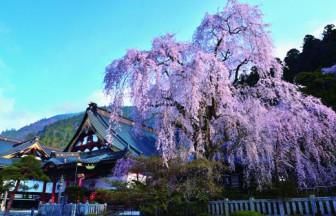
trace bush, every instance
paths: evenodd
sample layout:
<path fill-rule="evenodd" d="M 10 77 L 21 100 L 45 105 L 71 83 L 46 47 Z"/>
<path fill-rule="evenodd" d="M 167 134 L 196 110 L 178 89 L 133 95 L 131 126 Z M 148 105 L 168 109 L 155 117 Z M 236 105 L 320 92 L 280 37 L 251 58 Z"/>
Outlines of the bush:
<path fill-rule="evenodd" d="M 67 195 L 68 199 L 69 202 L 74 203 L 80 202 L 83 201 L 84 197 L 88 196 L 89 194 L 89 193 L 85 188 L 79 187 L 76 185 L 70 185 L 72 186 L 68 186 L 65 190 L 65 194 Z"/>
<path fill-rule="evenodd" d="M 134 159 L 134 163 L 131 169 L 131 173 L 145 173 L 146 177 L 143 181 L 135 180 L 131 183 L 127 185 L 121 183 L 111 182 L 117 190 L 107 191 L 109 190 L 98 190 L 96 198 L 100 202 L 107 203 L 113 206 L 133 207 L 139 210 L 144 214 L 150 216 L 154 215 L 167 216 L 206 215 L 208 201 L 218 199 L 222 191 L 222 188 L 218 181 L 220 177 L 213 173 L 222 173 L 223 166 L 220 164 L 202 159 L 194 160 L 188 163 L 176 160 L 168 161 L 169 167 L 164 166 L 163 159 L 156 157 L 152 158 L 138 158 Z"/>
<path fill-rule="evenodd" d="M 235 212 L 230 215 L 232 216 L 262 216 L 262 214 L 258 212 L 252 211 L 237 211 L 239 212 Z"/>

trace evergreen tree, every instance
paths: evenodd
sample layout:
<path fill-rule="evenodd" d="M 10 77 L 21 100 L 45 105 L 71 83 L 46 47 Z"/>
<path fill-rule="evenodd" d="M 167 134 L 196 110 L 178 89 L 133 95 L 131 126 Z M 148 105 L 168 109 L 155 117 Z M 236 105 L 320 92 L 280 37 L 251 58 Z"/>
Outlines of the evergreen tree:
<path fill-rule="evenodd" d="M 42 169 L 41 168 L 41 164 L 39 160 L 35 159 L 36 158 L 32 156 L 28 156 L 26 157 L 20 158 L 20 159 L 16 161 L 11 165 L 6 167 L 2 170 L 0 172 L 0 176 L 1 176 L 3 180 L 7 182 L 7 186 L 11 186 L 12 190 L 10 194 L 9 200 L 6 207 L 5 215 L 8 215 L 12 205 L 15 195 L 15 194 L 18 190 L 22 181 L 29 180 L 37 180 L 48 181 L 48 177 L 44 174 Z"/>
<path fill-rule="evenodd" d="M 320 98 L 324 104 L 331 107 L 336 111 L 336 92 L 335 88 L 336 84 L 336 76 L 333 74 L 323 74 L 323 69 L 331 67 L 336 64 L 336 32 L 335 25 L 330 24 L 325 27 L 320 40 L 311 35 L 306 35 L 304 39 L 302 50 L 301 52 L 296 49 L 289 50 L 284 60 L 284 68 L 283 79 L 289 82 L 303 85 L 301 91 L 307 94 Z"/>

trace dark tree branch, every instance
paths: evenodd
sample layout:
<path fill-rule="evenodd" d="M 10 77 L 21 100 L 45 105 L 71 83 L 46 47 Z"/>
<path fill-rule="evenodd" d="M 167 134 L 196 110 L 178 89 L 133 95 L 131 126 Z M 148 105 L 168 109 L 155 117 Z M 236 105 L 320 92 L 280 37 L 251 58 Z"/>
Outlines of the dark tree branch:
<path fill-rule="evenodd" d="M 228 59 L 230 54 L 231 54 L 230 50 L 229 49 L 225 51 L 225 53 L 224 55 L 221 51 L 221 55 L 223 59 L 222 60 L 223 62 L 227 60 Z"/>
<path fill-rule="evenodd" d="M 223 40 L 223 37 L 219 39 L 216 44 L 214 52 L 215 56 L 217 56 L 218 50 Z"/>
<path fill-rule="evenodd" d="M 244 59 L 237 67 L 235 71 L 235 74 L 234 83 L 237 83 L 239 78 L 239 71 L 241 67 L 245 64 L 247 64 L 249 60 L 248 59 Z"/>

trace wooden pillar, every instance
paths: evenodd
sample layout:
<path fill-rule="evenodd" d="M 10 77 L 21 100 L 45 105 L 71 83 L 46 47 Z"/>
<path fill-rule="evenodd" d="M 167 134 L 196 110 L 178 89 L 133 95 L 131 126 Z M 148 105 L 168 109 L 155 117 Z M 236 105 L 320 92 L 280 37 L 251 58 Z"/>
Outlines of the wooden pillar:
<path fill-rule="evenodd" d="M 78 180 L 78 187 L 82 187 L 83 183 L 83 177 L 79 177 Z"/>
<path fill-rule="evenodd" d="M 78 174 L 78 178 L 77 185 L 78 187 L 82 187 L 84 182 L 85 176 L 85 174 Z"/>
<path fill-rule="evenodd" d="M 83 184 L 84 176 L 83 174 L 80 174 L 78 178 L 78 183 L 77 184 L 79 188 L 82 188 Z M 78 195 L 78 201 L 81 202 L 85 202 L 86 200 L 85 196 L 84 195 L 83 200 L 80 200 L 80 198 Z"/>
<path fill-rule="evenodd" d="M 1 210 L 0 208 L 1 211 L 5 211 L 6 203 L 8 195 L 8 191 L 6 190 L 3 196 L 4 196 L 2 201 L 1 204 Z"/>
<path fill-rule="evenodd" d="M 61 201 L 61 196 L 63 191 L 64 183 L 64 178 L 62 174 L 59 182 L 59 188 L 57 202 L 60 203 Z"/>
<path fill-rule="evenodd" d="M 55 203 L 56 199 L 56 194 L 55 196 L 56 189 L 56 185 L 57 181 L 55 180 L 54 179 L 52 188 L 51 201 L 53 203 Z"/>
<path fill-rule="evenodd" d="M 47 202 L 46 201 L 46 192 L 47 182 L 43 182 L 43 187 L 42 192 L 40 197 L 40 201 L 43 203 Z"/>

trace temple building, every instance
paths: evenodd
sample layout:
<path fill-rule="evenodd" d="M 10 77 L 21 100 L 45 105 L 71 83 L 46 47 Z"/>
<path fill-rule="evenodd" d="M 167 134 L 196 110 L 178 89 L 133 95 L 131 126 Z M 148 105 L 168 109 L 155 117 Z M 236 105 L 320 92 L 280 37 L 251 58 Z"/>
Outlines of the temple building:
<path fill-rule="evenodd" d="M 118 128 L 115 130 L 109 129 L 110 114 L 108 110 L 98 107 L 95 103 L 91 103 L 87 109 L 80 125 L 73 137 L 69 143 L 62 152 L 51 152 L 49 159 L 44 161 L 43 168 L 45 172 L 53 181 L 53 188 L 51 197 L 52 201 L 56 201 L 57 182 L 61 183 L 61 187 L 65 187 L 71 185 L 77 185 L 92 191 L 98 188 L 110 188 L 112 187 L 108 180 L 114 178 L 113 173 L 113 169 L 118 159 L 121 159 L 130 156 L 152 156 L 157 154 L 155 146 L 155 136 L 151 129 L 147 127 L 142 127 L 142 136 L 136 136 L 133 131 L 134 122 L 127 118 L 120 116 L 114 118 L 118 123 Z"/>
<path fill-rule="evenodd" d="M 118 160 L 126 159 L 131 156 L 133 157 L 142 156 L 153 156 L 158 155 L 155 145 L 156 137 L 153 131 L 150 127 L 143 126 L 137 129 L 137 136 L 134 132 L 134 123 L 131 119 L 124 116 L 114 116 L 113 119 L 118 126 L 115 130 L 110 127 L 110 120 L 111 114 L 107 109 L 98 107 L 95 103 L 90 103 L 77 130 L 70 141 L 63 150 L 54 149 L 41 144 L 38 137 L 26 141 L 22 141 L 6 138 L 0 136 L 0 169 L 11 164 L 20 158 L 29 155 L 33 155 L 42 162 L 42 168 L 49 177 L 51 182 L 30 181 L 24 183 L 31 188 L 19 190 L 15 197 L 14 204 L 20 201 L 30 202 L 34 202 L 37 207 L 37 202 L 61 202 L 66 201 L 63 193 L 68 186 L 77 186 L 84 189 L 90 193 L 86 198 L 94 200 L 95 189 L 112 189 L 111 180 L 120 180 L 127 181 L 141 176 L 141 173 L 130 173 L 126 172 L 121 176 L 116 176 L 114 172 Z M 241 186 L 239 173 L 224 174 L 224 184 L 226 187 L 237 188 Z"/>
<path fill-rule="evenodd" d="M 145 126 L 141 128 L 141 136 L 136 136 L 133 131 L 134 123 L 131 119 L 121 116 L 114 118 L 118 123 L 118 127 L 115 131 L 109 128 L 110 117 L 111 113 L 107 109 L 98 107 L 95 103 L 90 103 L 78 128 L 68 145 L 63 150 L 59 150 L 44 146 L 40 141 L 38 137 L 23 142 L 21 141 L 0 137 L 0 168 L 11 164 L 16 160 L 27 155 L 34 155 L 37 159 L 41 160 L 44 172 L 49 176 L 52 182 L 45 182 L 31 181 L 30 185 L 35 184 L 33 189 L 29 189 L 30 198 L 38 197 L 41 202 L 57 202 L 59 198 L 63 197 L 62 193 L 68 185 L 76 185 L 80 187 L 85 187 L 88 191 L 93 191 L 98 188 L 110 188 L 112 187 L 108 180 L 114 178 L 113 173 L 114 168 L 118 160 L 130 156 L 152 156 L 157 155 L 157 151 L 155 147 L 156 138 L 151 128 Z M 128 176 L 123 176 L 126 181 Z M 19 192 L 24 194 L 24 191 Z"/>
<path fill-rule="evenodd" d="M 34 155 L 36 159 L 43 161 L 48 160 L 51 152 L 57 151 L 57 149 L 52 148 L 41 145 L 38 137 L 25 141 L 21 141 L 5 137 L 0 136 L 0 170 L 4 167 L 13 164 L 17 160 L 28 155 Z M 14 202 L 14 206 L 19 206 L 23 207 L 25 205 L 29 206 L 33 203 L 36 204 L 42 192 L 45 191 L 45 193 L 51 193 L 52 189 L 52 183 L 45 183 L 38 181 L 30 180 L 32 181 L 25 181 L 23 184 L 29 187 L 25 188 L 20 188 L 16 194 Z M 3 209 L 5 204 L 4 200 L 8 198 L 5 192 L 1 197 L 2 201 L 1 208 Z"/>

